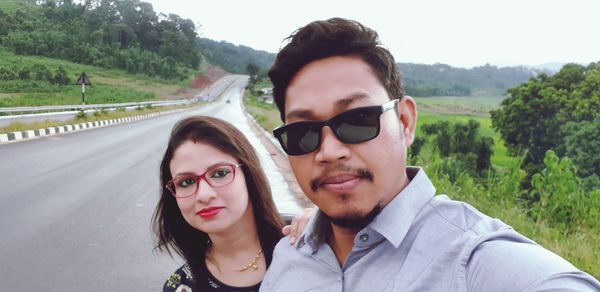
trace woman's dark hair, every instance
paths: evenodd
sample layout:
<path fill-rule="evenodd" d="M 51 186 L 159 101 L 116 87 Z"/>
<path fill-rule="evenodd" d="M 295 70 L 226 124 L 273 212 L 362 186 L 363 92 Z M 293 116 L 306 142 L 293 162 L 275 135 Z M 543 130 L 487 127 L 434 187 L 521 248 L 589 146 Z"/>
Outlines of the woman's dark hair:
<path fill-rule="evenodd" d="M 154 232 L 157 237 L 156 249 L 167 252 L 172 257 L 172 250 L 183 257 L 192 271 L 196 285 L 194 291 L 199 291 L 202 280 L 198 274 L 208 246 L 208 235 L 188 224 L 185 220 L 177 204 L 176 199 L 164 185 L 173 178 L 170 169 L 170 163 L 177 148 L 186 141 L 195 141 L 208 144 L 237 159 L 242 164 L 241 169 L 243 171 L 250 201 L 252 205 L 259 238 L 265 257 L 268 266 L 271 262 L 273 249 L 282 236 L 281 229 L 283 224 L 273 201 L 269 184 L 262 169 L 254 148 L 240 131 L 229 123 L 219 119 L 205 116 L 192 116 L 179 121 L 172 130 L 168 144 L 160 166 L 160 198 L 152 219 Z"/>
<path fill-rule="evenodd" d="M 296 31 L 286 39 L 289 43 L 278 53 L 274 64 L 269 71 L 268 75 L 272 82 L 274 99 L 279 110 L 282 121 L 285 122 L 285 93 L 290 82 L 300 69 L 309 63 L 317 60 L 334 56 L 357 56 L 369 65 L 389 95 L 390 99 L 401 99 L 404 95 L 400 72 L 390 52 L 381 45 L 377 32 L 355 21 L 341 18 L 333 18 L 326 20 L 314 21 Z"/>

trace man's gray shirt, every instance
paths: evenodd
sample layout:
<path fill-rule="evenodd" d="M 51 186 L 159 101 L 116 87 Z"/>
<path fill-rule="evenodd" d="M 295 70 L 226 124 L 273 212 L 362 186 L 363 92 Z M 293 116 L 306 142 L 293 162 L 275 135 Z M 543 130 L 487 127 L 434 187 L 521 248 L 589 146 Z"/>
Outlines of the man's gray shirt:
<path fill-rule="evenodd" d="M 320 213 L 311 220 L 295 246 L 291 246 L 287 238 L 282 239 L 275 248 L 272 262 L 262 283 L 260 291 L 483 291 L 600 291 L 600 283 L 589 275 L 579 270 L 565 260 L 518 233 L 499 220 L 488 217 L 465 203 L 451 200 L 445 196 L 434 196 L 436 190 L 422 169 L 416 168 L 407 168 L 407 173 L 411 181 L 382 211 L 371 223 L 357 234 L 354 241 L 354 247 L 341 267 L 329 245 L 324 241 L 330 231 L 329 223 Z"/>

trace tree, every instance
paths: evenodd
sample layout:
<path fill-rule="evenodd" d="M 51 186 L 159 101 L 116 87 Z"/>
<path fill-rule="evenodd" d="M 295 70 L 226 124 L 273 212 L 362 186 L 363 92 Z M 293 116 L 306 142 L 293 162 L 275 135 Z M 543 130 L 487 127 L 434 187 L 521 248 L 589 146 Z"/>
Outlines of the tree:
<path fill-rule="evenodd" d="M 528 152 L 522 167 L 529 172 L 529 177 L 543 168 L 543 162 L 546 152 L 553 148 L 559 156 L 567 155 L 567 137 L 572 136 L 571 141 L 583 141 L 583 136 L 573 136 L 576 131 L 577 126 L 568 126 L 570 122 L 591 122 L 595 119 L 600 117 L 600 65 L 593 63 L 586 67 L 575 64 L 565 65 L 554 77 L 541 74 L 524 84 L 509 90 L 509 97 L 503 101 L 500 109 L 491 112 L 492 125 L 501 134 L 511 154 Z M 576 164 L 581 173 L 595 172 L 583 161 L 589 161 L 589 157 L 585 159 L 577 159 Z M 579 157 L 585 157 L 576 153 L 572 142 L 570 154 Z M 591 156 L 600 155 L 598 152 L 591 152 Z"/>
<path fill-rule="evenodd" d="M 466 124 L 461 122 L 451 124 L 447 121 L 442 121 L 431 124 L 425 124 L 421 126 L 421 130 L 428 136 L 434 136 L 434 144 L 439 153 L 442 158 L 449 158 L 461 162 L 466 171 L 475 175 L 479 175 L 491 168 L 491 157 L 493 153 L 493 139 L 489 137 L 480 136 L 479 132 L 480 124 L 471 118 Z M 422 147 L 419 144 L 418 148 Z"/>
<path fill-rule="evenodd" d="M 600 118 L 597 118 L 593 121 L 571 122 L 566 125 L 565 130 L 568 134 L 565 138 L 565 154 L 570 157 L 579 170 L 578 173 L 580 177 L 584 178 L 588 189 L 600 189 Z"/>
<path fill-rule="evenodd" d="M 252 63 L 248 63 L 246 67 L 246 73 L 250 75 L 251 76 L 255 76 L 259 73 L 259 69 L 261 69 L 256 65 Z"/>

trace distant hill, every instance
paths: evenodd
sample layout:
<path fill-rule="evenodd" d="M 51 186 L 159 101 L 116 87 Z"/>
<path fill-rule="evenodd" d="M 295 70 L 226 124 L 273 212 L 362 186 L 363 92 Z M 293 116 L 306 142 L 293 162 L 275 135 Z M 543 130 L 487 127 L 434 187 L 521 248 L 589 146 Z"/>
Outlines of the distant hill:
<path fill-rule="evenodd" d="M 407 63 L 400 63 L 398 64 L 403 76 L 405 90 L 409 95 L 418 96 L 500 96 L 505 94 L 506 90 L 528 81 L 532 77 L 536 76 L 538 71 L 521 66 L 515 67 L 504 67 L 500 68 L 488 64 L 470 69 L 452 67 L 445 64 L 437 64 L 431 65 Z"/>
<path fill-rule="evenodd" d="M 211 63 L 218 66 L 231 73 L 246 74 L 248 64 L 252 64 L 258 67 L 261 73 L 265 74 L 273 63 L 276 55 L 265 51 L 257 50 L 251 48 L 243 45 L 238 46 L 228 42 L 222 41 L 216 41 L 205 38 L 198 38 L 197 43 L 206 59 Z"/>

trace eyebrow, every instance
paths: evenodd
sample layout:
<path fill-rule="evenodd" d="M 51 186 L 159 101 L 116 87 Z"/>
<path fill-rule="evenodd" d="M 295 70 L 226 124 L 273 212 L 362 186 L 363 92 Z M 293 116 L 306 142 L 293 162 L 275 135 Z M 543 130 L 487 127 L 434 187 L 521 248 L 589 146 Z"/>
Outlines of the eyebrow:
<path fill-rule="evenodd" d="M 206 173 L 209 170 L 215 167 L 224 165 L 233 164 L 238 164 L 236 163 L 232 163 L 224 161 L 210 165 L 212 166 L 207 167 L 205 171 L 202 173 Z M 199 175 L 193 172 L 180 172 L 173 176 L 173 178 L 184 175 Z"/>
<path fill-rule="evenodd" d="M 358 100 L 362 100 L 370 96 L 363 92 L 355 92 L 339 100 L 334 103 L 334 112 L 338 112 L 342 111 L 346 109 L 353 103 Z M 314 111 L 306 109 L 299 109 L 295 110 L 289 112 L 286 116 L 286 121 L 292 118 L 305 119 L 315 119 Z"/>

